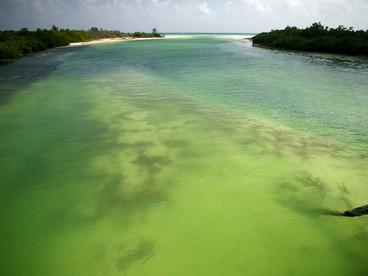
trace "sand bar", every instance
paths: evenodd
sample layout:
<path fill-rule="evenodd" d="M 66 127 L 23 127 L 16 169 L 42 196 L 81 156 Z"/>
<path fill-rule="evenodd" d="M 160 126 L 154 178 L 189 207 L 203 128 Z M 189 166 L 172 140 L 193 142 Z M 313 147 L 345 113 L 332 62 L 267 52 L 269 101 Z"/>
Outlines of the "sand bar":
<path fill-rule="evenodd" d="M 89 41 L 83 42 L 77 42 L 69 43 L 69 46 L 81 46 L 85 45 L 96 44 L 110 42 L 114 42 L 127 40 L 131 40 L 133 38 L 127 37 L 125 38 L 108 38 L 96 40 Z"/>

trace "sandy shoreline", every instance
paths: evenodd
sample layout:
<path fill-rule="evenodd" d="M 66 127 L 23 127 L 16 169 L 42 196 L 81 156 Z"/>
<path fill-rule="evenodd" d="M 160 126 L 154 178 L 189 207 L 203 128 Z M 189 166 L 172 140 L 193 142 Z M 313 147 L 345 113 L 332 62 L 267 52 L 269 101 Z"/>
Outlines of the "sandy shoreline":
<path fill-rule="evenodd" d="M 95 40 L 83 42 L 78 42 L 68 43 L 70 44 L 66 47 L 73 46 L 79 46 L 104 43 L 110 42 L 114 42 L 138 40 L 148 40 L 159 39 L 163 39 L 161 38 L 152 37 L 142 38 L 128 37 L 125 37 L 121 38 L 107 38 Z"/>
<path fill-rule="evenodd" d="M 132 40 L 132 38 L 128 37 L 126 38 L 108 38 L 96 40 L 89 41 L 83 42 L 77 42 L 69 43 L 68 47 L 69 46 L 80 46 L 93 44 L 97 44 L 109 42 L 116 42 L 121 41 Z"/>
<path fill-rule="evenodd" d="M 80 46 L 87 45 L 104 43 L 109 42 L 130 41 L 133 40 L 144 40 L 159 39 L 163 39 L 161 38 L 141 38 L 125 37 L 123 38 L 107 38 L 89 41 L 83 42 L 75 42 L 71 43 L 66 47 L 71 46 Z M 240 40 L 245 39 L 250 39 L 254 36 L 252 35 L 229 35 L 223 34 L 219 35 L 213 34 L 204 34 L 204 36 L 211 36 L 215 35 L 219 38 L 224 38 Z M 169 39 L 180 38 L 189 38 L 194 36 L 197 34 L 169 34 L 162 38 L 166 38 Z"/>

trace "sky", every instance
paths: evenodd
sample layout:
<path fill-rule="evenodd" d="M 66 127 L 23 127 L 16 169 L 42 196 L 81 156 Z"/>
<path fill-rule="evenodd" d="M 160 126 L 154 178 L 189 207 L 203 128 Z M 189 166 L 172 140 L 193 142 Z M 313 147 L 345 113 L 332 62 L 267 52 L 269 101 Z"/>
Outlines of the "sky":
<path fill-rule="evenodd" d="M 343 25 L 347 27 L 352 27 L 356 30 L 368 30 L 368 0 L 227 0 L 223 1 L 217 0 L 83 0 L 0 0 L 0 30 L 18 30 L 24 27 L 34 30 L 38 28 L 49 30 L 53 24 L 60 28 L 79 29 L 85 30 L 95 27 L 111 30 L 118 30 L 126 32 L 144 31 L 149 33 L 155 26 L 158 32 L 198 32 L 241 33 L 255 33 L 293 26 L 304 28 L 315 22 L 320 22 L 324 25 L 333 28 Z"/>

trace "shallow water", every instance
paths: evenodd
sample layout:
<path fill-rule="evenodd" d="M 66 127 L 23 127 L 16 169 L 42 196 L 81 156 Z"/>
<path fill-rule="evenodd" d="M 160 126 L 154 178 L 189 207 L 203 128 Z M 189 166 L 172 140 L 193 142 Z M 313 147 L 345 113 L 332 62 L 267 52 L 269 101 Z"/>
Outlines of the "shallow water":
<path fill-rule="evenodd" d="M 366 217 L 348 218 L 324 215 L 324 209 L 343 210 L 367 203 L 368 132 L 367 89 L 368 61 L 363 58 L 281 52 L 254 48 L 247 42 L 221 37 L 191 36 L 185 38 L 114 43 L 64 48 L 20 60 L 13 64 L 0 67 L 1 94 L 6 94 L 0 107 L 1 228 L 0 233 L 1 275 L 363 275 L 368 273 L 368 222 Z"/>

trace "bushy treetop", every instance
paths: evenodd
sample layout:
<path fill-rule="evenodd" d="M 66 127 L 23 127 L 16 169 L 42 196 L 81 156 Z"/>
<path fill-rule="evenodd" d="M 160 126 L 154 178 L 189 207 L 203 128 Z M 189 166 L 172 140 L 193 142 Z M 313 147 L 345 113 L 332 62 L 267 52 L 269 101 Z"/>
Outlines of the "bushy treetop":
<path fill-rule="evenodd" d="M 317 23 L 313 23 L 311 26 L 304 29 L 299 29 L 296 27 L 287 27 L 283 30 L 273 30 L 267 33 L 261 33 L 253 37 L 253 45 L 289 50 L 295 50 L 311 52 L 321 52 L 345 54 L 356 55 L 368 55 L 368 31 L 354 31 L 353 27 L 347 28 L 341 25 L 334 29 L 323 25 L 319 22 Z"/>

